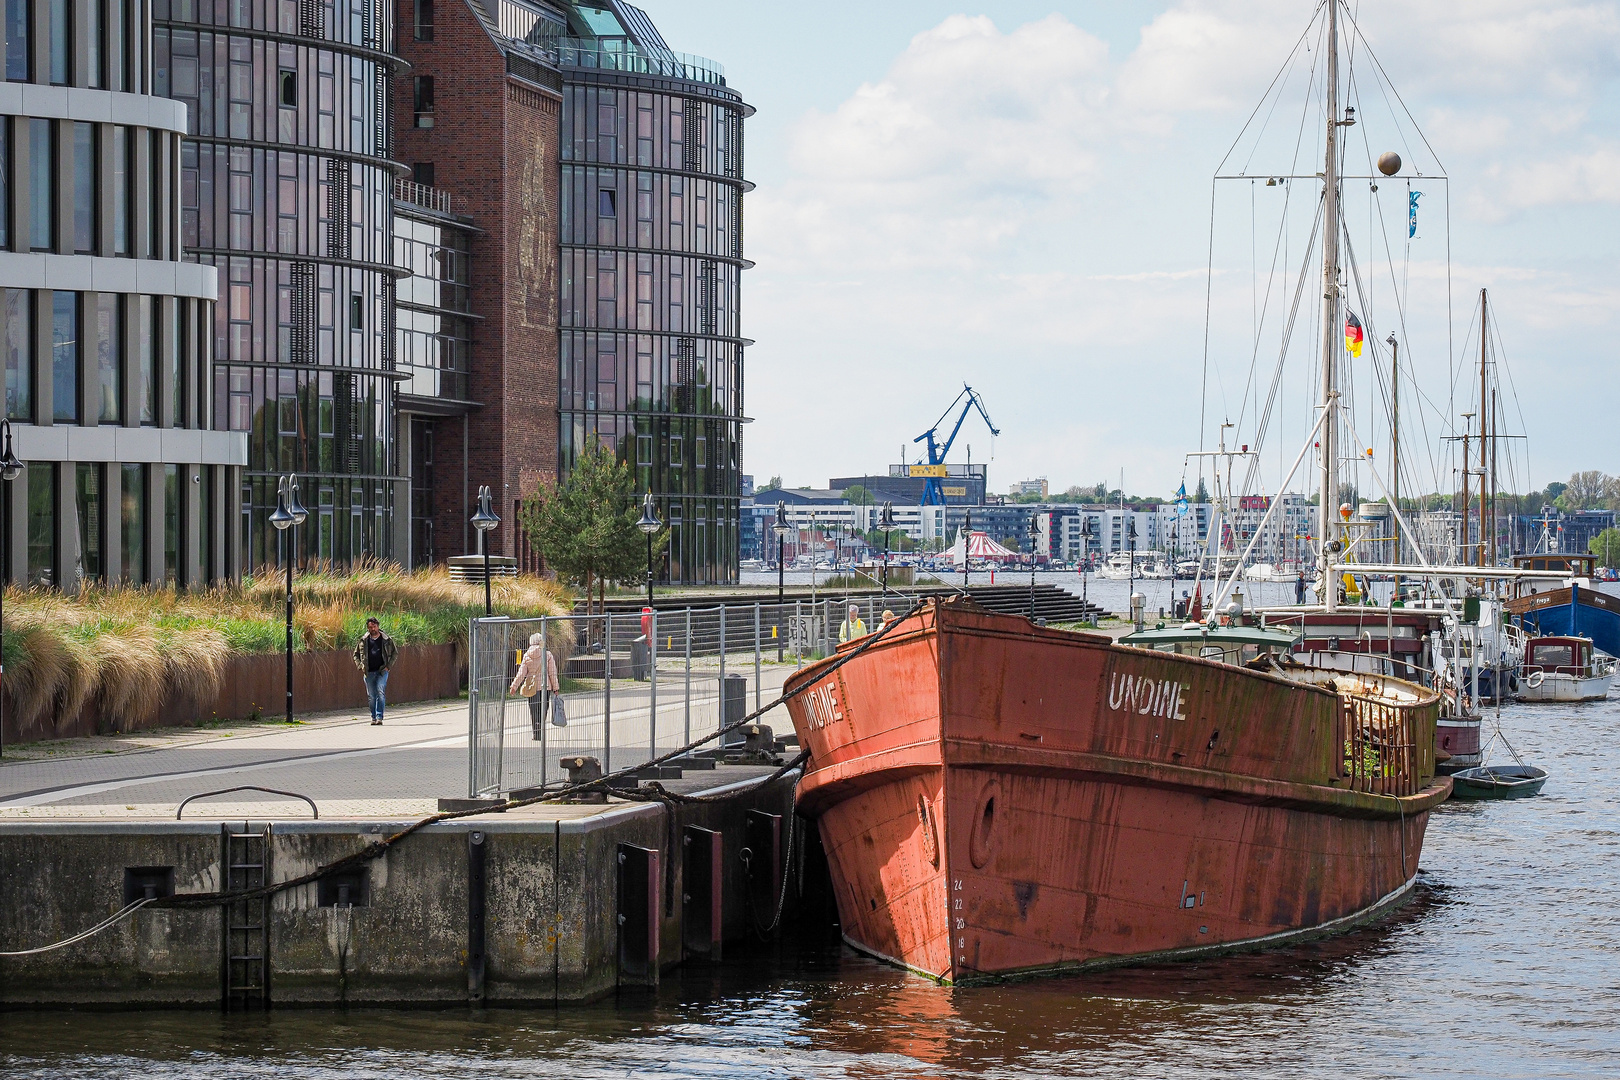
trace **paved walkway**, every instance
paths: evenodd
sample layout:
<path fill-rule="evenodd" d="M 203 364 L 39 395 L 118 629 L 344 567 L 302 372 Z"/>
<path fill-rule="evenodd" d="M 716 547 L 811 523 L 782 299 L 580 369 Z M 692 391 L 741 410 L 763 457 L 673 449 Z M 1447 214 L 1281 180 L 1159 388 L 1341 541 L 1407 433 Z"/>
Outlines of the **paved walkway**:
<path fill-rule="evenodd" d="M 297 792 L 315 799 L 323 819 L 409 819 L 435 812 L 440 796 L 464 797 L 468 789 L 468 704 L 461 699 L 389 708 L 385 725 L 372 727 L 367 716 L 349 711 L 308 716 L 292 726 L 279 721 L 244 722 L 8 747 L 0 766 L 0 821 L 80 819 L 173 820 L 178 804 L 190 795 L 247 785 Z M 558 779 L 558 753 L 591 753 L 602 758 L 600 713 L 595 693 L 570 694 L 570 727 L 547 729 L 549 753 L 540 758 L 530 740 L 527 706 L 520 700 L 508 705 L 505 737 L 510 756 L 506 776 L 515 787 L 546 760 L 549 779 Z M 615 768 L 647 758 L 651 735 L 645 690 L 615 684 L 611 758 Z M 237 792 L 187 806 L 186 819 L 307 818 L 310 810 L 303 801 L 261 792 Z M 682 698 L 665 697 L 660 689 L 659 753 L 682 745 Z M 709 772 L 689 772 L 680 787 L 700 790 L 761 774 L 766 770 L 725 767 Z M 766 668 L 761 689 L 768 703 L 793 668 Z M 717 693 L 700 698 L 706 718 L 717 716 Z M 767 720 L 783 732 L 792 728 L 780 707 Z M 566 817 L 600 810 L 557 808 Z M 714 730 L 713 720 L 695 728 L 694 735 Z M 753 709 L 752 688 L 746 706 Z"/>

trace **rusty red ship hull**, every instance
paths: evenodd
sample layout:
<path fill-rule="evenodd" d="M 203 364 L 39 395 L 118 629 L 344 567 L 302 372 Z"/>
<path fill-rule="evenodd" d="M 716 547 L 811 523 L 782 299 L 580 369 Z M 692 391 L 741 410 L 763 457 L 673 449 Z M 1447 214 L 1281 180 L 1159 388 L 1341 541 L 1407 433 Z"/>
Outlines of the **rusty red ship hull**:
<path fill-rule="evenodd" d="M 1335 691 L 1210 661 L 1114 645 L 1105 638 L 1053 629 L 947 602 L 922 608 L 840 667 L 830 658 L 795 675 L 789 686 L 812 685 L 789 703 L 793 722 L 812 759 L 799 786 L 799 810 L 819 821 L 846 940 L 859 949 L 946 982 L 957 983 L 1196 955 L 1326 932 L 1371 916 L 1404 896 L 1415 877 L 1429 810 L 1449 794 L 1450 780 L 1433 776 L 1434 696 L 1413 685 L 1406 704 L 1354 703 Z M 1377 767 L 1356 766 L 1367 745 L 1382 747 Z"/>

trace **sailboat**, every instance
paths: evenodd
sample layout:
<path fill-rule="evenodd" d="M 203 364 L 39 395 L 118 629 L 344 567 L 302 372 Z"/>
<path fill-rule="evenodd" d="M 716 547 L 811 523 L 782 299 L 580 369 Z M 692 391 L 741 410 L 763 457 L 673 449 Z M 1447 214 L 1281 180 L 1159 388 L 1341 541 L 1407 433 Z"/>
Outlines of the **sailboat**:
<path fill-rule="evenodd" d="M 852 947 L 946 983 L 969 983 L 1273 946 L 1354 926 L 1401 902 L 1413 888 L 1430 810 L 1450 794 L 1450 780 L 1436 774 L 1434 734 L 1440 696 L 1432 689 L 1387 675 L 1309 667 L 1287 658 L 1296 633 L 1271 627 L 1234 604 L 1211 622 L 1144 631 L 1123 643 L 986 611 L 961 598 L 923 605 L 872 642 L 852 642 L 788 679 L 790 715 L 810 758 L 797 789 L 798 810 L 818 822 L 846 940 Z M 1313 436 L 1323 440 L 1323 492 L 1337 492 L 1338 331 L 1339 65 L 1341 0 L 1324 5 L 1327 66 L 1322 410 Z M 1332 570 L 1341 528 L 1323 498 L 1324 571 Z"/>

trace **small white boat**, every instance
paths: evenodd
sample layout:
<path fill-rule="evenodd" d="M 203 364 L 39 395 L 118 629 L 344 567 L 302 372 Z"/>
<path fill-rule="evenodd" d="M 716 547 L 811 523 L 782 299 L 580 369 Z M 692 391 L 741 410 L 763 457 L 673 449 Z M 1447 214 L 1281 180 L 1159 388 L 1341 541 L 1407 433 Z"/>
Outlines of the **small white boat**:
<path fill-rule="evenodd" d="M 1601 700 L 1607 697 L 1615 677 L 1616 659 L 1596 652 L 1590 639 L 1564 636 L 1531 638 L 1525 647 L 1525 657 L 1516 698 L 1524 702 L 1575 702 Z"/>
<path fill-rule="evenodd" d="M 1106 580 L 1128 580 L 1141 577 L 1144 564 L 1144 555 L 1135 555 L 1127 551 L 1111 553 L 1103 564 L 1097 567 L 1095 572 L 1098 578 Z"/>

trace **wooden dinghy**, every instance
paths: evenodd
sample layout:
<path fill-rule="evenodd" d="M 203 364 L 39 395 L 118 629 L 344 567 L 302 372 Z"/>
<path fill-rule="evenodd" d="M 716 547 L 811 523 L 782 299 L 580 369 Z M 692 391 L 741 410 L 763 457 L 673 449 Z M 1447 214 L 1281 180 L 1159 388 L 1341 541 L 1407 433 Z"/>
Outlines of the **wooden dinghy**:
<path fill-rule="evenodd" d="M 1493 799 L 1498 800 L 1530 797 L 1540 793 L 1548 778 L 1547 771 L 1534 766 L 1514 765 L 1479 767 L 1463 770 L 1453 774 L 1453 798 L 1476 800 Z"/>

